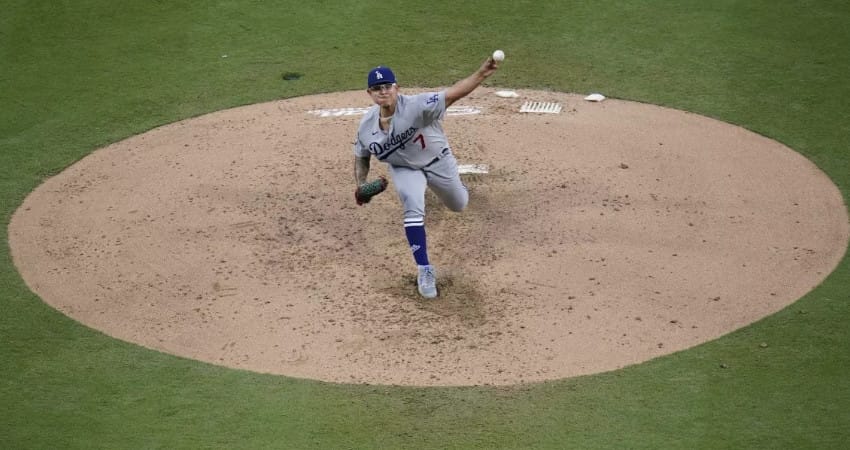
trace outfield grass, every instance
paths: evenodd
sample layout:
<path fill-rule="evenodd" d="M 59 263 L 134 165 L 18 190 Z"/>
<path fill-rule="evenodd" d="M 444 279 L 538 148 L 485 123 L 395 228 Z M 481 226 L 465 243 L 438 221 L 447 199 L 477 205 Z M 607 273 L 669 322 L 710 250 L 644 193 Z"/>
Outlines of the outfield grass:
<path fill-rule="evenodd" d="M 593 92 L 688 110 L 737 124 L 787 144 L 815 162 L 850 199 L 850 26 L 850 4 L 845 1 L 631 0 L 586 2 L 497 0 L 488 2 L 313 2 L 185 1 L 113 2 L 102 0 L 2 0 L 0 14 L 0 230 L 5 237 L 12 212 L 38 183 L 103 145 L 173 121 L 229 107 L 307 94 L 362 88 L 364 71 L 379 63 L 391 65 L 406 85 L 440 86 L 471 72 L 495 47 L 504 49 L 508 58 L 488 85 Z M 337 385 L 229 370 L 154 352 L 104 336 L 53 311 L 28 290 L 13 267 L 6 238 L 0 251 L 0 448 L 842 448 L 850 436 L 850 267 L 847 257 L 825 283 L 788 308 L 753 325 L 693 349 L 612 373 L 509 388 L 408 388 Z M 299 80 L 283 81 L 286 71 L 302 74 Z"/>

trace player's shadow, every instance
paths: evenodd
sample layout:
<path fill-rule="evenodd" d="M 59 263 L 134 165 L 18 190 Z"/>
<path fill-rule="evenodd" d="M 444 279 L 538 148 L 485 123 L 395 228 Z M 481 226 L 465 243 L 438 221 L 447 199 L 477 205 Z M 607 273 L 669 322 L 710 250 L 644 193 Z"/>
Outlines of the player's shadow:
<path fill-rule="evenodd" d="M 486 321 L 488 315 L 484 297 L 475 281 L 462 274 L 450 269 L 438 270 L 438 278 L 437 283 L 438 297 L 433 299 L 422 298 L 418 293 L 416 274 L 407 274 L 402 276 L 402 284 L 397 289 L 395 293 L 407 298 L 415 299 L 417 308 L 437 315 L 455 320 L 470 328 L 483 325 Z"/>

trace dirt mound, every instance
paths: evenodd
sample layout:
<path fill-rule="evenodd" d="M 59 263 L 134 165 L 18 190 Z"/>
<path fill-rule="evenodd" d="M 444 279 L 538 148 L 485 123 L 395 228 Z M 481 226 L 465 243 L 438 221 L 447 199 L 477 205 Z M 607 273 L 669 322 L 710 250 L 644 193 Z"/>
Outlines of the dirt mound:
<path fill-rule="evenodd" d="M 297 98 L 223 111 L 165 126 L 100 149 L 37 188 L 14 215 L 9 230 L 14 260 L 27 284 L 47 303 L 79 321 L 115 337 L 169 353 L 238 368 L 338 382 L 425 385 L 510 384 L 560 378 L 615 369 L 699 344 L 752 322 L 791 303 L 822 281 L 841 259 L 848 240 L 848 221 L 841 194 L 812 163 L 781 144 L 734 126 L 689 113 L 626 101 L 588 102 L 572 94 L 519 90 L 520 98 L 498 98 L 492 89 L 480 88 L 447 115 L 445 129 L 461 164 L 487 164 L 490 173 L 465 175 L 471 194 L 470 207 L 461 214 L 449 212 L 429 197 L 427 223 L 430 257 L 439 270 L 440 298 L 424 302 L 416 293 L 413 262 L 404 236 L 401 210 L 392 188 L 364 208 L 354 205 L 351 142 L 368 95 L 361 91 Z M 559 102 L 561 114 L 519 113 L 524 101 Z M 374 162 L 372 175 L 387 174 L 384 165 Z"/>

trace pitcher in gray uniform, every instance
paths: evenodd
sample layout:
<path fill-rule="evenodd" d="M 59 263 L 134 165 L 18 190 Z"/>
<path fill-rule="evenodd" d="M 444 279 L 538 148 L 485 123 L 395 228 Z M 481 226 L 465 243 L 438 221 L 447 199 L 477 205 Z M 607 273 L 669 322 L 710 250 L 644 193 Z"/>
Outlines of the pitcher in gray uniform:
<path fill-rule="evenodd" d="M 393 72 L 389 67 L 379 66 L 369 71 L 367 78 L 367 93 L 376 105 L 367 111 L 359 126 L 354 146 L 354 176 L 358 187 L 366 182 L 372 155 L 388 165 L 388 170 L 403 207 L 403 225 L 418 271 L 417 278 L 419 294 L 426 298 L 437 297 L 436 271 L 428 258 L 425 228 L 425 191 L 428 186 L 450 210 L 458 212 L 465 208 L 470 197 L 460 178 L 456 161 L 442 127 L 442 120 L 448 107 L 471 92 L 498 69 L 498 63 L 490 57 L 471 75 L 457 82 L 446 90 L 415 95 L 401 95 Z"/>

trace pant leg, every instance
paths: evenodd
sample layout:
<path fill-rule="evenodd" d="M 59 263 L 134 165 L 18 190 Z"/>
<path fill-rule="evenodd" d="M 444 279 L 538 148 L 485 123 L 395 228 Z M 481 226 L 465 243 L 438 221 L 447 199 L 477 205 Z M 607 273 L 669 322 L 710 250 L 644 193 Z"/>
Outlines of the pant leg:
<path fill-rule="evenodd" d="M 405 219 L 424 219 L 425 213 L 425 192 L 427 185 L 426 175 L 420 170 L 406 167 L 394 166 L 390 164 L 388 170 L 402 205 Z"/>
<path fill-rule="evenodd" d="M 427 180 L 427 184 L 448 208 L 456 212 L 462 211 L 467 206 L 469 198 L 468 190 L 461 180 L 457 165 L 457 162 L 453 154 L 449 152 L 438 161 L 423 169 Z"/>
<path fill-rule="evenodd" d="M 425 173 L 421 170 L 389 165 L 389 171 L 403 207 L 404 213 L 403 223 L 405 232 L 415 263 L 420 266 L 425 266 L 430 264 L 428 256 L 424 217 L 425 213 L 425 192 L 427 185 Z"/>

